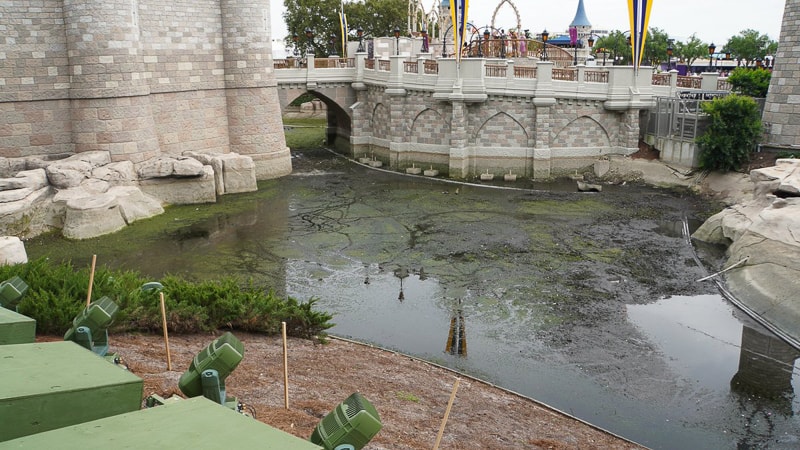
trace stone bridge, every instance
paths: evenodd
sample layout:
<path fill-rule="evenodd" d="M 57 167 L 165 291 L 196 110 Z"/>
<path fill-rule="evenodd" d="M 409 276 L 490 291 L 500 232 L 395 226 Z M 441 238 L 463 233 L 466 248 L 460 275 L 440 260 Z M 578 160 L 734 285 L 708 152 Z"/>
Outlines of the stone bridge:
<path fill-rule="evenodd" d="M 306 59 L 274 60 L 278 94 L 282 110 L 302 93 L 311 92 L 327 105 L 328 141 L 353 158 L 368 157 L 399 170 L 414 166 L 428 167 L 457 178 L 476 176 L 485 172 L 539 178 L 559 175 L 590 166 L 597 160 L 613 154 L 627 155 L 636 151 L 643 134 L 640 124 L 658 97 L 671 97 L 680 92 L 729 90 L 729 85 L 715 73 L 706 73 L 699 77 L 683 77 L 674 72 L 654 75 L 650 68 L 643 67 L 637 72 L 630 66 L 558 68 L 551 62 L 532 59 L 508 60 L 465 58 L 458 62 L 451 58 L 391 56 L 386 59 L 368 59 L 366 53 L 357 53 L 354 58 L 315 58 L 310 53 Z M 661 156 L 668 162 L 691 166 L 694 156 L 679 149 Z"/>

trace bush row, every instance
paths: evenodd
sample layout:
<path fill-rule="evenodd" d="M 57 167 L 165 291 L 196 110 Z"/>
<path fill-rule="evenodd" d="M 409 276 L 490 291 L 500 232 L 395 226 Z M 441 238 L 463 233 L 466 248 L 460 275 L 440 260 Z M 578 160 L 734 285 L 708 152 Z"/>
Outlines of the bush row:
<path fill-rule="evenodd" d="M 287 335 L 305 338 L 324 338 L 324 331 L 332 326 L 331 315 L 314 309 L 316 298 L 303 303 L 293 298 L 279 298 L 271 291 L 234 277 L 227 277 L 217 280 L 198 282 L 191 282 L 177 276 L 169 275 L 159 280 L 163 287 L 169 332 L 188 333 L 217 330 L 223 328 L 269 334 L 280 333 L 281 322 L 287 322 Z M 0 267 L 0 280 L 5 280 L 17 275 L 27 283 L 30 288 L 18 306 L 19 313 L 37 320 L 37 333 L 63 335 L 72 325 L 72 320 L 85 307 L 90 277 L 90 269 L 76 269 L 69 263 L 52 264 L 45 257 L 24 264 Z M 151 282 L 134 271 L 122 271 L 99 267 L 94 274 L 92 296 L 94 300 L 107 296 L 116 302 L 120 309 L 111 328 L 115 331 L 162 331 L 162 325 L 159 290 L 142 290 L 144 283 Z"/>

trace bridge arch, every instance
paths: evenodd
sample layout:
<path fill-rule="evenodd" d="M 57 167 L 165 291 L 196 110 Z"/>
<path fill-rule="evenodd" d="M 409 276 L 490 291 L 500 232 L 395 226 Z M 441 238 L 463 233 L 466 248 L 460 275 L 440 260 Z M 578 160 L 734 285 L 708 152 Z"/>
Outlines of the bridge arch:
<path fill-rule="evenodd" d="M 501 111 L 488 118 L 476 131 L 474 137 L 474 141 L 477 146 L 484 147 L 492 147 L 497 145 L 498 139 L 502 139 L 505 147 L 513 147 L 524 148 L 529 146 L 529 139 L 530 135 L 523 124 L 515 118 L 509 114 Z"/>
<path fill-rule="evenodd" d="M 437 110 L 430 108 L 425 108 L 414 117 L 411 127 L 410 139 L 412 143 L 421 144 L 439 144 L 450 141 L 450 135 L 449 118 L 443 115 Z"/>
<path fill-rule="evenodd" d="M 594 118 L 588 115 L 581 115 L 568 123 L 559 130 L 554 132 L 550 146 L 553 148 L 590 148 L 607 149 L 611 147 L 611 139 L 610 134 L 606 127 Z"/>

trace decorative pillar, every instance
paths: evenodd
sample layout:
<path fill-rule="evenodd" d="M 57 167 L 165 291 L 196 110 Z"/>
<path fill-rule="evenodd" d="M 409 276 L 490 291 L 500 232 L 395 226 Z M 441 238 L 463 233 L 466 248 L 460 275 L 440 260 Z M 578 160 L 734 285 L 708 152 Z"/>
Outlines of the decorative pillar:
<path fill-rule="evenodd" d="M 160 155 L 160 150 L 150 103 L 149 86 L 143 75 L 144 69 L 140 40 L 137 0 L 64 0 L 63 7 L 71 82 L 70 87 L 72 136 L 76 152 L 97 151 L 108 151 L 113 161 L 129 160 L 135 163 Z"/>
<path fill-rule="evenodd" d="M 222 20 L 222 39 L 230 151 L 251 157 L 255 163 L 257 179 L 275 178 L 291 173 L 291 162 L 290 153 L 286 145 L 274 71 L 270 35 L 270 0 L 221 0 L 220 4 Z"/>
<path fill-rule="evenodd" d="M 470 159 L 467 153 L 467 106 L 464 101 L 454 98 L 451 103 L 452 105 L 451 129 L 450 134 L 451 138 L 450 141 L 449 174 L 451 178 L 466 178 L 469 174 Z M 457 97 L 460 93 L 454 95 Z"/>

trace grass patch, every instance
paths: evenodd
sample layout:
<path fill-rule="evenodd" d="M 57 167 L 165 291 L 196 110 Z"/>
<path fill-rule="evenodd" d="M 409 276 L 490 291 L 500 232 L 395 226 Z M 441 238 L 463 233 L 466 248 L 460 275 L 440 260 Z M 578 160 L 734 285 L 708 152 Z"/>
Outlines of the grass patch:
<path fill-rule="evenodd" d="M 280 333 L 281 322 L 286 322 L 288 335 L 305 338 L 324 338 L 324 331 L 332 326 L 331 314 L 314 310 L 315 298 L 303 303 L 291 297 L 279 298 L 267 289 L 233 277 L 224 277 L 218 280 L 191 282 L 177 276 L 169 275 L 159 280 L 163 288 L 170 332 L 189 333 L 227 329 L 273 334 Z M 71 326 L 72 320 L 85 306 L 90 273 L 90 269 L 75 269 L 69 262 L 53 264 L 43 257 L 24 264 L 0 267 L 0 281 L 19 275 L 30 287 L 18 308 L 20 313 L 37 320 L 37 332 L 44 334 L 62 334 Z M 160 300 L 157 291 L 143 292 L 140 286 L 149 281 L 134 271 L 122 271 L 99 267 L 94 273 L 93 300 L 107 295 L 120 307 L 112 331 L 161 331 Z"/>
<path fill-rule="evenodd" d="M 403 391 L 398 391 L 395 395 L 398 399 L 411 402 L 417 403 L 420 401 L 418 397 L 412 393 L 407 392 Z"/>
<path fill-rule="evenodd" d="M 286 129 L 285 134 L 286 144 L 290 149 L 311 148 L 316 148 L 320 147 L 326 138 L 325 133 L 327 122 L 326 118 L 284 118 L 283 122 Z"/>

